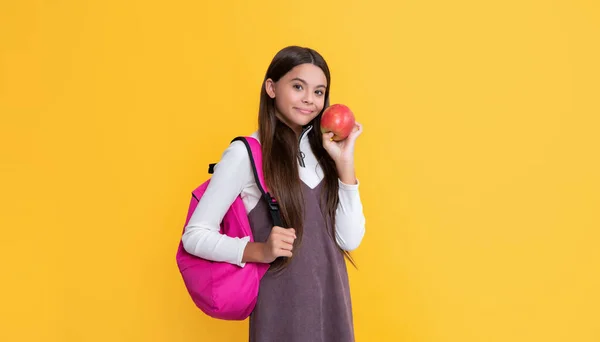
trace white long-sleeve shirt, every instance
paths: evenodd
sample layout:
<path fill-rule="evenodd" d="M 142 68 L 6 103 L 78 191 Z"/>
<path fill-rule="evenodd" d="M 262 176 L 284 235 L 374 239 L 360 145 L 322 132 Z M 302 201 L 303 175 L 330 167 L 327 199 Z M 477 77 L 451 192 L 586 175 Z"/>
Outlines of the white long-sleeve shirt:
<path fill-rule="evenodd" d="M 209 260 L 233 263 L 243 268 L 242 257 L 250 237 L 238 238 L 230 237 L 220 233 L 220 224 L 226 212 L 237 196 L 240 195 L 247 213 L 251 211 L 261 199 L 261 193 L 255 181 L 247 150 L 243 142 L 235 141 L 224 151 L 220 160 L 216 165 L 210 182 L 193 213 L 185 229 L 182 239 L 184 249 L 191 254 Z M 357 248 L 361 242 L 365 233 L 365 219 L 358 188 L 359 184 L 344 184 L 338 177 L 339 189 L 339 204 L 336 211 L 336 242 L 342 249 L 350 251 Z M 311 188 L 315 188 L 321 181 L 324 175 L 310 146 L 307 134 L 310 128 L 301 137 L 299 147 L 304 154 L 304 167 L 299 166 L 299 174 L 301 181 Z M 258 131 L 251 135 L 258 140 Z"/>

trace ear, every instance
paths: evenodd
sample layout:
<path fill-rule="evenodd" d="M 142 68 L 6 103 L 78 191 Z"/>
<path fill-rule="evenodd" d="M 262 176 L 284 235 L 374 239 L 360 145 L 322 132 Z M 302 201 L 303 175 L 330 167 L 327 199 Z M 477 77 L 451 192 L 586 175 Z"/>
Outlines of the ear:
<path fill-rule="evenodd" d="M 265 89 L 267 93 L 270 98 L 274 99 L 276 95 L 275 94 L 275 85 L 272 79 L 271 80 L 270 78 L 265 81 Z"/>

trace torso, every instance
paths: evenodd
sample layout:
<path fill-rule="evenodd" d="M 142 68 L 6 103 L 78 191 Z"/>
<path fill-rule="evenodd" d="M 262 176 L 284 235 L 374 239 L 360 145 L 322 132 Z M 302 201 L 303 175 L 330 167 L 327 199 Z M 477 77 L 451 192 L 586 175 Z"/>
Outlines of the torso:
<path fill-rule="evenodd" d="M 304 204 L 305 208 L 303 236 L 300 246 L 294 250 L 294 256 L 286 269 L 279 273 L 268 271 L 261 281 L 257 305 L 250 318 L 250 342 L 280 341 L 293 342 L 339 342 L 354 341 L 352 313 L 349 286 L 345 260 L 337 245 L 326 228 L 326 222 L 319 205 L 320 194 L 323 187 L 323 181 L 312 188 L 303 183 Z M 272 227 L 267 207 L 262 201 L 248 214 L 256 241 L 266 242 Z"/>

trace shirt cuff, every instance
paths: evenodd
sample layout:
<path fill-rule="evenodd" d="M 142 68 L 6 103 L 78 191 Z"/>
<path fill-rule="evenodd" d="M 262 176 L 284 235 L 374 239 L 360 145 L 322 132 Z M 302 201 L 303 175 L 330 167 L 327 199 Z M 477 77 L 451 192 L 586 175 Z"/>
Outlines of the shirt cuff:
<path fill-rule="evenodd" d="M 359 186 L 360 182 L 357 178 L 357 184 L 347 184 L 343 182 L 338 178 L 338 180 L 339 188 L 342 190 L 352 191 L 353 190 L 357 190 Z"/>
<path fill-rule="evenodd" d="M 240 247 L 238 251 L 237 262 L 236 264 L 241 267 L 243 268 L 244 267 L 246 263 L 244 262 L 242 262 L 244 251 L 251 237 L 247 236 L 245 237 L 240 238 Z"/>

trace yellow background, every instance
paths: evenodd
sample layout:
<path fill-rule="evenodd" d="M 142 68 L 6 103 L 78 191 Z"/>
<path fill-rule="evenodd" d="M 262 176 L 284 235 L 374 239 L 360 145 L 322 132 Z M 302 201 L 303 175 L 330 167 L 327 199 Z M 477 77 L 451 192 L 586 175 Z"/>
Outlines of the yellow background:
<path fill-rule="evenodd" d="M 600 341 L 600 179 L 600 66 L 600 7 L 596 1 L 334 1 L 318 2 L 258 1 L 6 1 L 0 4 L 0 61 L 1 225 L 0 341 L 244 341 L 248 323 L 211 320 L 194 307 L 184 288 L 174 259 L 192 189 L 207 178 L 207 164 L 217 160 L 231 138 L 255 130 L 260 83 L 272 56 L 283 46 L 294 44 L 314 47 L 326 57 L 332 69 L 332 102 L 349 104 L 365 128 L 355 154 L 367 221 L 367 235 L 355 254 L 360 270 L 350 269 L 357 341 L 499 341 Z"/>

